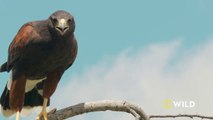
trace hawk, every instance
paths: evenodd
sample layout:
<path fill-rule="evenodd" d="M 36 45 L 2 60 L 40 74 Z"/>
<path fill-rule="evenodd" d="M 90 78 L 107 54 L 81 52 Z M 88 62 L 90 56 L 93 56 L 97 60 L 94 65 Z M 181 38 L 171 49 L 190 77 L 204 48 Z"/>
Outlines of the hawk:
<path fill-rule="evenodd" d="M 29 22 L 23 25 L 20 29 L 15 37 L 11 43 L 8 50 L 8 59 L 0 68 L 0 72 L 7 72 L 11 71 L 12 75 L 5 88 L 2 94 L 0 101 L 1 107 L 1 111 L 4 116 L 8 117 L 16 113 L 16 120 L 20 120 L 20 113 L 22 108 L 26 108 L 38 106 L 43 106 L 41 111 L 36 118 L 38 120 L 43 116 L 45 120 L 48 120 L 47 115 L 46 108 L 50 103 L 50 98 L 56 89 L 59 82 L 63 74 L 73 63 L 76 57 L 78 48 L 76 39 L 74 35 L 75 25 L 74 17 L 70 13 L 60 10 L 53 13 L 48 19 L 44 20 Z"/>

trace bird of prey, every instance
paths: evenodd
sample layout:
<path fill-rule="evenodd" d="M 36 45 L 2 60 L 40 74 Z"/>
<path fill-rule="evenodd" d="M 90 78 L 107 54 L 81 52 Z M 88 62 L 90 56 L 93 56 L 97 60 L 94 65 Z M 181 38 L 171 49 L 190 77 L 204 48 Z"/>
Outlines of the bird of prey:
<path fill-rule="evenodd" d="M 43 106 L 41 111 L 36 118 L 38 120 L 43 116 L 45 120 L 48 120 L 47 116 L 46 107 L 49 106 L 50 98 L 54 92 L 63 74 L 73 63 L 76 57 L 77 53 L 77 43 L 76 39 L 74 35 L 75 25 L 74 17 L 69 13 L 65 11 L 59 10 L 50 15 L 48 19 L 37 21 L 29 22 L 23 25 L 18 32 L 11 43 L 8 50 L 8 59 L 0 68 L 0 72 L 9 71 L 12 73 L 11 78 L 8 82 L 2 94 L 0 101 L 1 107 L 1 111 L 4 116 L 8 117 L 16 113 L 16 120 L 20 120 L 20 113 L 23 108 L 29 108 L 37 106 Z"/>

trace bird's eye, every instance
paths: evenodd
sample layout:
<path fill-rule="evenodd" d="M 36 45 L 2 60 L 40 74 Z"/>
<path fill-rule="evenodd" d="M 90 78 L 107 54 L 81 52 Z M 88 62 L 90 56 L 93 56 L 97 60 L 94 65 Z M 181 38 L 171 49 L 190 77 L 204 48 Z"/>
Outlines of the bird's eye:
<path fill-rule="evenodd" d="M 67 22 L 70 23 L 71 23 L 71 19 L 68 19 Z"/>
<path fill-rule="evenodd" d="M 57 23 L 57 19 L 56 18 L 52 18 L 52 21 L 54 24 Z"/>

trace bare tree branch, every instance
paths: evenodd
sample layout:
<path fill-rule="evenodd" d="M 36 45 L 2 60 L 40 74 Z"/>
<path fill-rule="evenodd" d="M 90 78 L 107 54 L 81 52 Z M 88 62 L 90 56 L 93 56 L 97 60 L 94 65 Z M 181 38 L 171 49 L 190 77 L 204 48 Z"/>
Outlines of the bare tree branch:
<path fill-rule="evenodd" d="M 213 117 L 200 115 L 196 114 L 192 115 L 186 114 L 179 114 L 177 115 L 150 115 L 149 117 L 150 119 L 155 118 L 173 118 L 184 117 L 193 118 L 191 119 L 195 118 L 208 119 L 213 119 Z"/>
<path fill-rule="evenodd" d="M 108 110 L 113 111 L 126 112 L 132 114 L 136 119 L 137 120 L 149 120 L 148 116 L 147 116 L 141 108 L 136 105 L 133 104 L 125 101 L 119 101 L 107 100 L 103 100 L 105 101 L 90 102 L 77 104 L 77 105 L 72 106 L 59 110 L 54 113 L 48 115 L 49 120 L 63 120 L 77 115 L 86 113 L 91 112 L 104 111 Z"/>
<path fill-rule="evenodd" d="M 132 114 L 135 118 L 137 120 L 148 120 L 158 118 L 174 118 L 183 117 L 194 118 L 209 119 L 213 119 L 213 117 L 200 115 L 196 114 L 187 114 L 169 115 L 146 115 L 144 111 L 137 105 L 130 103 L 126 101 L 119 101 L 109 100 L 106 100 L 102 101 L 90 102 L 82 103 L 59 110 L 53 109 L 48 115 L 49 120 L 62 120 L 75 116 L 86 113 L 90 112 L 107 111 L 107 110 L 121 112 L 126 112 Z"/>

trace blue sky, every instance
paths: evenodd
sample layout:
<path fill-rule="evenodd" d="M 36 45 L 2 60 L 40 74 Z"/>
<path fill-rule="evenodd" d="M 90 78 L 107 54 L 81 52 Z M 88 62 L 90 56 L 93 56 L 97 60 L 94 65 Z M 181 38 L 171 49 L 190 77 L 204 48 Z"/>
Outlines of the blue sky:
<path fill-rule="evenodd" d="M 213 10 L 212 6 L 213 2 L 212 0 L 153 0 L 106 0 L 92 0 L 88 1 L 72 0 L 67 1 L 63 0 L 54 2 L 49 0 L 44 1 L 40 0 L 34 1 L 24 0 L 20 1 L 0 0 L 0 16 L 1 14 L 0 23 L 1 28 L 0 31 L 0 63 L 4 63 L 7 59 L 7 50 L 10 43 L 20 27 L 26 22 L 34 20 L 46 19 L 52 13 L 57 10 L 62 9 L 68 11 L 75 16 L 76 28 L 75 34 L 79 45 L 79 53 L 73 67 L 67 71 L 63 77 L 59 86 L 59 89 L 68 82 L 72 81 L 72 76 L 80 76 L 91 67 L 106 59 L 112 59 L 127 49 L 131 49 L 131 55 L 141 49 L 146 48 L 150 45 L 155 44 L 169 43 L 169 45 L 178 39 L 180 42 L 179 54 L 174 57 L 172 62 L 182 58 L 180 57 L 187 52 L 195 48 L 199 48 L 211 40 L 210 40 L 213 36 Z M 0 91 L 3 91 L 3 89 L 9 76 L 7 73 L 0 73 Z"/>

